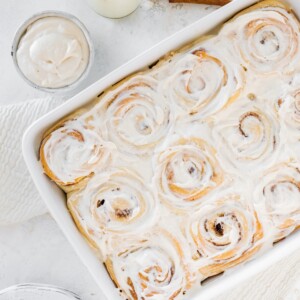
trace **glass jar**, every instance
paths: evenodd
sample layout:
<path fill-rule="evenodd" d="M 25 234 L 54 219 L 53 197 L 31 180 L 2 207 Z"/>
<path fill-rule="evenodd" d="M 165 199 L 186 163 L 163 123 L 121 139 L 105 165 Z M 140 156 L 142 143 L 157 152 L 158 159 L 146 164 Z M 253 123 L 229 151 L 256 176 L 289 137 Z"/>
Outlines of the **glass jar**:
<path fill-rule="evenodd" d="M 74 16 L 65 12 L 61 11 L 43 11 L 35 14 L 21 25 L 17 31 L 14 38 L 11 52 L 12 58 L 17 71 L 22 78 L 30 85 L 35 88 L 39 90 L 52 93 L 67 92 L 79 86 L 88 75 L 91 68 L 93 64 L 94 54 L 94 46 L 88 31 L 84 25 Z M 87 60 L 85 68 L 78 78 L 77 78 L 72 82 L 66 85 L 63 85 L 59 87 L 50 87 L 42 86 L 34 82 L 27 77 L 20 68 L 17 55 L 20 43 L 22 39 L 31 27 L 36 22 L 42 20 L 46 20 L 50 17 L 61 18 L 70 21 L 74 26 L 80 30 L 84 36 L 86 41 L 89 54 Z"/>
<path fill-rule="evenodd" d="M 91 8 L 96 12 L 101 15 L 105 17 L 112 18 L 119 18 L 124 17 L 128 15 L 134 11 L 139 5 L 141 1 L 142 0 L 86 0 Z"/>
<path fill-rule="evenodd" d="M 0 291 L 0 300 L 46 300 L 80 300 L 81 298 L 73 292 L 61 288 L 43 284 L 25 283 L 26 284 L 21 284 L 10 287 Z"/>

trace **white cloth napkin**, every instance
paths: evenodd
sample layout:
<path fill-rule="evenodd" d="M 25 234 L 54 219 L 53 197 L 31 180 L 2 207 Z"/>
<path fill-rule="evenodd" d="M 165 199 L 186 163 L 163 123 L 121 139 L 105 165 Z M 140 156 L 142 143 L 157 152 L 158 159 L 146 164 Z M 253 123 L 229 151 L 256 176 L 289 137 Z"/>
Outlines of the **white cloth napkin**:
<path fill-rule="evenodd" d="M 32 181 L 23 159 L 21 146 L 22 140 L 22 136 L 27 127 L 35 120 L 64 102 L 60 99 L 53 99 L 49 97 L 42 99 L 36 99 L 21 103 L 5 106 L 0 106 L 0 225 L 7 225 L 27 220 L 35 216 L 45 213 L 46 209 Z"/>

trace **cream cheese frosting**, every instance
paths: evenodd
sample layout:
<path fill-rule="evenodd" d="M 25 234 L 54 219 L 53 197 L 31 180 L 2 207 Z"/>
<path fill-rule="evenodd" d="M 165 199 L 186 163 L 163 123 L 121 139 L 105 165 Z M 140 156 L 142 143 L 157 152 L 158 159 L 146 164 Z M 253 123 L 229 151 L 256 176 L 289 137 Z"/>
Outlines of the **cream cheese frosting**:
<path fill-rule="evenodd" d="M 74 183 L 81 179 L 86 177 L 92 174 L 98 170 L 103 170 L 106 164 L 108 164 L 110 160 L 114 159 L 115 148 L 114 144 L 103 140 L 99 132 L 93 127 L 78 121 L 72 121 L 65 122 L 63 126 L 52 132 L 44 142 L 43 148 L 44 150 L 41 158 L 44 168 L 48 168 L 51 174 L 52 179 L 64 185 L 69 185 Z"/>
<path fill-rule="evenodd" d="M 74 22 L 63 17 L 49 17 L 40 18 L 31 24 L 26 30 L 19 43 L 16 54 L 18 66 L 23 74 L 31 81 L 38 86 L 48 88 L 60 88 L 74 83 L 84 72 L 89 62 L 90 51 L 88 43 L 82 30 Z"/>
<path fill-rule="evenodd" d="M 98 252 L 110 275 L 125 299 L 143 300 L 188 299 L 189 292 L 207 278 L 222 273 L 260 254 L 291 233 L 300 226 L 300 159 L 299 76 L 300 72 L 299 23 L 291 11 L 278 1 L 263 1 L 253 8 L 236 17 L 224 25 L 216 35 L 203 38 L 177 52 L 172 53 L 151 69 L 131 76 L 102 94 L 92 107 L 88 107 L 70 120 L 62 122 L 45 136 L 41 149 L 45 172 L 66 191 L 66 182 L 72 185 L 72 192 L 67 194 L 69 209 L 80 231 Z M 68 132 L 82 133 L 84 142 Z"/>

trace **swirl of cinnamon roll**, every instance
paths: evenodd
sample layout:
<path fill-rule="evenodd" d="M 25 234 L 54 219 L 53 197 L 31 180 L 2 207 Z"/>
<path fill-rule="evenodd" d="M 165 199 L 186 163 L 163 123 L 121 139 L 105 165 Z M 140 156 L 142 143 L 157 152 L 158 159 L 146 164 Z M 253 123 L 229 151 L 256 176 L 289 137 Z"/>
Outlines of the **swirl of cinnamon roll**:
<path fill-rule="evenodd" d="M 100 103 L 101 108 L 105 117 L 106 129 L 108 137 L 111 141 L 115 143 L 120 150 L 130 154 L 149 154 L 155 146 L 168 132 L 170 121 L 170 109 L 163 97 L 158 91 L 158 82 L 149 76 L 144 76 L 140 75 L 132 78 L 124 82 L 112 92 L 106 94 Z"/>
<path fill-rule="evenodd" d="M 281 134 L 282 140 L 284 140 L 287 145 L 288 150 L 291 154 L 291 155 L 300 160 L 300 90 L 298 89 L 293 91 L 275 101 L 275 109 L 279 116 L 281 123 Z"/>
<path fill-rule="evenodd" d="M 215 189 L 223 183 L 223 171 L 220 167 L 215 157 L 215 150 L 204 141 L 195 137 L 190 138 L 181 138 L 159 154 L 157 161 L 157 166 L 155 171 L 154 180 L 158 189 L 158 195 L 164 202 L 172 208 L 179 208 L 183 209 L 188 208 L 192 205 L 199 204 L 199 200 L 211 191 Z"/>
<path fill-rule="evenodd" d="M 300 226 L 300 166 L 292 163 L 284 163 L 277 165 L 265 172 L 259 179 L 256 185 L 254 200 L 254 204 L 256 208 L 262 215 L 265 219 L 270 220 L 271 224 L 277 231 L 276 239 L 281 239 L 288 235 L 298 227 Z"/>
<path fill-rule="evenodd" d="M 40 159 L 45 173 L 54 181 L 64 189 L 69 189 L 98 170 L 102 170 L 112 159 L 115 148 L 115 146 L 111 143 L 103 141 L 102 137 L 95 128 L 79 120 L 71 120 L 65 122 L 58 128 L 53 131 L 44 138 L 41 144 L 40 151 Z"/>
<path fill-rule="evenodd" d="M 277 108 L 282 118 L 289 129 L 296 130 L 299 135 L 300 125 L 300 90 L 297 90 L 289 95 L 283 99 L 279 99 Z"/>
<path fill-rule="evenodd" d="M 244 84 L 244 77 L 240 67 L 228 62 L 225 55 L 224 57 L 216 53 L 210 45 L 205 46 L 184 55 L 185 56 L 175 63 L 173 73 L 167 81 L 167 94 L 170 99 L 176 103 L 186 112 L 192 115 L 204 117 L 213 114 L 235 100 L 240 94 Z"/>
<path fill-rule="evenodd" d="M 71 194 L 68 198 L 68 207 L 76 223 L 82 232 L 92 244 L 96 243 L 102 239 L 105 233 L 117 234 L 128 233 L 139 230 L 150 224 L 155 216 L 155 201 L 151 192 L 140 177 L 140 176 L 127 169 L 114 169 L 99 173 L 91 178 L 85 188 L 75 193 Z"/>
<path fill-rule="evenodd" d="M 286 72 L 288 73 L 294 69 L 299 59 L 299 47 L 300 43 L 299 36 L 299 23 L 296 17 L 291 10 L 281 2 L 272 0 L 273 1 L 265 1 L 254 6 L 238 15 L 230 22 L 225 25 L 219 35 L 227 36 L 230 40 L 233 39 L 233 42 L 240 55 L 242 62 L 245 66 L 261 73 Z"/>
<path fill-rule="evenodd" d="M 260 247 L 260 241 L 264 236 L 261 224 L 257 217 L 256 212 L 251 209 L 240 195 L 235 193 L 228 193 L 222 198 L 220 197 L 211 202 L 205 202 L 198 212 L 194 213 L 190 223 L 187 227 L 187 235 L 194 253 L 193 257 L 199 264 L 199 270 L 206 278 L 220 273 L 248 259 L 258 251 Z"/>
<path fill-rule="evenodd" d="M 269 163 L 270 160 L 274 160 L 279 146 L 279 135 L 278 122 L 271 112 L 263 111 L 259 108 L 254 106 L 243 105 L 234 107 L 218 117 L 216 126 L 213 130 L 213 135 L 218 144 L 220 150 L 219 154 L 226 158 L 235 169 L 244 168 L 252 169 L 253 167 L 260 168 L 265 164 Z"/>
<path fill-rule="evenodd" d="M 191 282 L 191 278 L 184 257 L 185 253 L 181 245 L 180 241 L 168 232 L 163 229 L 151 234 L 147 234 L 139 240 L 134 241 L 127 239 L 126 244 L 118 242 L 117 249 L 106 261 L 106 266 L 109 273 L 115 284 L 119 287 L 126 298 L 137 300 L 148 299 L 177 299 L 184 294 L 186 290 L 190 288 Z"/>

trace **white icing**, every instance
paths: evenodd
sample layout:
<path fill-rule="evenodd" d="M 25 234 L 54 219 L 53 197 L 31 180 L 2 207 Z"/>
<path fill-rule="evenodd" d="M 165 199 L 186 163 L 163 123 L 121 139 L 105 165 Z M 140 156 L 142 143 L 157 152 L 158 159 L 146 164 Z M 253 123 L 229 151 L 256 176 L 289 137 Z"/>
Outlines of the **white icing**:
<path fill-rule="evenodd" d="M 201 207 L 189 220 L 189 224 L 185 227 L 189 241 L 194 252 L 194 258 L 200 269 L 205 275 L 208 271 L 206 269 L 214 267 L 221 269 L 216 273 L 223 272 L 222 265 L 233 262 L 234 260 L 239 259 L 241 255 L 253 250 L 255 246 L 259 245 L 263 236 L 262 232 L 254 211 L 249 204 L 249 199 L 243 195 L 241 187 L 241 182 L 235 181 L 236 186 L 232 186 L 218 193 L 209 201 L 203 203 Z"/>
<path fill-rule="evenodd" d="M 60 183 L 64 185 L 72 184 L 82 177 L 86 177 L 100 169 L 101 171 L 112 158 L 115 148 L 113 144 L 109 142 L 104 142 L 99 133 L 91 128 L 86 124 L 76 120 L 66 122 L 63 126 L 52 132 L 47 138 L 45 142 L 43 151 L 45 158 L 48 167 Z"/>
<path fill-rule="evenodd" d="M 46 146 L 51 168 L 58 174 L 69 173 L 72 179 L 94 172 L 87 185 L 69 196 L 68 203 L 76 220 L 81 226 L 84 233 L 99 249 L 104 260 L 112 265 L 109 271 L 126 299 L 134 299 L 132 292 L 134 286 L 137 300 L 146 299 L 161 300 L 169 299 L 180 290 L 175 299 L 183 298 L 183 291 L 199 284 L 201 280 L 235 266 L 271 247 L 274 242 L 288 235 L 300 225 L 299 158 L 300 149 L 299 86 L 299 24 L 293 15 L 278 7 L 274 8 L 268 6 L 238 17 L 226 24 L 216 36 L 201 40 L 178 53 L 173 54 L 154 68 L 132 76 L 100 96 L 100 101 L 73 122 L 70 127 L 86 134 L 86 149 L 77 161 L 82 165 L 92 160 L 91 145 L 102 143 L 101 157 L 118 157 L 99 164 L 89 164 L 82 174 L 77 172 L 77 163 L 62 159 L 65 146 L 56 147 L 50 152 Z M 70 138 L 62 139 L 61 129 L 57 129 L 46 144 L 54 145 L 56 139 L 66 142 L 68 151 L 79 151 L 84 144 Z M 88 124 L 84 130 L 80 124 Z"/>
<path fill-rule="evenodd" d="M 215 117 L 215 121 L 216 125 L 213 129 L 213 137 L 217 144 L 217 149 L 223 149 L 219 153 L 222 162 L 230 167 L 230 164 L 234 166 L 233 172 L 241 173 L 242 169 L 250 171 L 256 171 L 260 168 L 275 162 L 280 144 L 279 131 L 279 125 L 272 111 L 267 111 L 248 100 L 240 98 L 236 104 L 223 111 Z"/>
<path fill-rule="evenodd" d="M 158 216 L 156 214 L 157 204 L 150 189 L 146 186 L 138 175 L 127 169 L 113 169 L 106 172 L 102 172 L 96 175 L 90 180 L 85 188 L 77 193 L 73 193 L 68 200 L 69 206 L 72 206 L 74 210 L 84 225 L 86 232 L 90 234 L 96 243 L 101 240 L 106 233 L 123 234 L 136 231 L 137 232 L 150 227 Z M 102 255 L 105 256 L 106 252 L 103 248 Z"/>
<path fill-rule="evenodd" d="M 239 95 L 243 88 L 245 83 L 244 74 L 241 67 L 236 64 L 231 64 L 232 55 L 226 49 L 222 54 L 223 41 L 216 37 L 203 42 L 197 47 L 187 53 L 175 62 L 163 87 L 168 99 L 178 105 L 183 109 L 184 114 L 189 113 L 197 118 L 209 115 L 218 111 Z"/>
<path fill-rule="evenodd" d="M 269 226 L 277 231 L 278 237 L 285 237 L 293 231 L 300 222 L 300 164 L 288 163 L 283 163 L 277 165 L 263 173 L 261 177 L 258 178 L 254 195 L 254 204 L 257 209 L 262 215 L 262 219 L 269 222 Z"/>
<path fill-rule="evenodd" d="M 132 295 L 132 289 L 138 295 L 138 299 L 146 299 L 157 300 L 172 299 L 172 296 L 180 296 L 185 290 L 186 286 L 191 278 L 185 262 L 182 256 L 183 250 L 178 240 L 173 236 L 163 230 L 155 230 L 152 234 L 144 237 L 143 240 L 132 239 L 128 241 L 119 243 L 115 248 L 115 253 L 112 257 L 114 273 L 116 274 L 118 282 L 128 296 Z M 128 278 L 132 283 L 132 287 L 128 283 Z"/>
<path fill-rule="evenodd" d="M 189 138 L 182 138 L 166 147 L 165 150 L 160 152 L 155 162 L 154 186 L 157 187 L 157 193 L 159 198 L 163 201 L 167 201 L 171 208 L 189 208 L 194 205 L 197 205 L 202 202 L 205 195 L 222 184 L 223 178 L 223 171 L 219 166 L 214 156 L 214 150 L 204 140 L 192 136 Z"/>
<path fill-rule="evenodd" d="M 137 76 L 112 92 L 110 92 L 103 98 L 99 104 L 99 110 L 100 118 L 104 117 L 105 128 L 107 137 L 117 145 L 121 151 L 128 153 L 139 154 L 150 154 L 155 146 L 168 132 L 170 121 L 170 108 L 167 104 L 165 99 L 158 91 L 158 82 L 149 76 Z"/>
<path fill-rule="evenodd" d="M 300 46 L 299 29 L 300 29 L 299 23 L 294 15 L 289 13 L 283 8 L 270 6 L 260 9 L 259 12 L 256 10 L 240 16 L 231 22 L 227 23 L 221 30 L 220 34 L 225 36 L 232 40 L 235 46 L 243 64 L 261 73 L 285 72 L 289 73 L 294 71 L 300 56 L 299 48 Z"/>
<path fill-rule="evenodd" d="M 89 61 L 89 46 L 84 34 L 80 28 L 73 22 L 63 17 L 43 17 L 30 25 L 21 39 L 16 53 L 18 65 L 23 74 L 32 82 L 39 86 L 49 88 L 57 88 L 69 85 L 76 81 L 84 73 Z"/>

